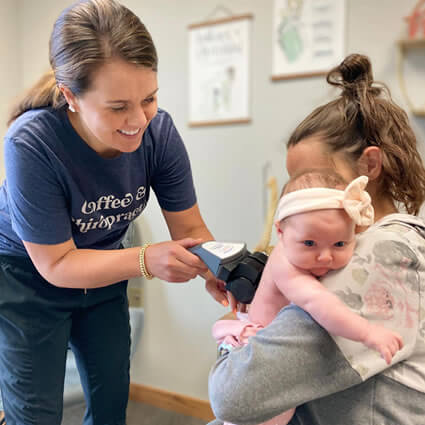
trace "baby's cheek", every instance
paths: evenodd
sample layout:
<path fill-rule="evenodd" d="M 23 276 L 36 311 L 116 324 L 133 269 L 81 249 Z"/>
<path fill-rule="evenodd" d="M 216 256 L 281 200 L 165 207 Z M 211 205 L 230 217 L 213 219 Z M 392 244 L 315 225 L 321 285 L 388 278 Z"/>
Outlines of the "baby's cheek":
<path fill-rule="evenodd" d="M 341 254 L 338 259 L 337 266 L 337 268 L 341 268 L 346 266 L 350 261 L 352 257 L 352 250 L 341 253 Z"/>
<path fill-rule="evenodd" d="M 314 255 L 312 254 L 306 254 L 305 252 L 301 252 L 297 250 L 291 250 L 291 252 L 287 254 L 288 256 L 288 260 L 295 266 L 303 269 L 308 268 L 310 268 L 314 262 Z"/>

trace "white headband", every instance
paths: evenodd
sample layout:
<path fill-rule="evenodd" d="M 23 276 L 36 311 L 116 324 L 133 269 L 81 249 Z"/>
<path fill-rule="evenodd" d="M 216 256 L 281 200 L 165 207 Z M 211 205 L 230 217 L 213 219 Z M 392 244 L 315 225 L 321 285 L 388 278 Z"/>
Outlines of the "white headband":
<path fill-rule="evenodd" d="M 277 221 L 279 222 L 289 216 L 309 211 L 327 209 L 344 209 L 357 225 L 364 226 L 373 224 L 374 220 L 374 210 L 371 201 L 370 195 L 364 190 L 368 181 L 368 177 L 364 176 L 360 176 L 352 181 L 345 190 L 341 190 L 325 188 L 311 188 L 294 191 L 282 196 L 277 209 Z"/>

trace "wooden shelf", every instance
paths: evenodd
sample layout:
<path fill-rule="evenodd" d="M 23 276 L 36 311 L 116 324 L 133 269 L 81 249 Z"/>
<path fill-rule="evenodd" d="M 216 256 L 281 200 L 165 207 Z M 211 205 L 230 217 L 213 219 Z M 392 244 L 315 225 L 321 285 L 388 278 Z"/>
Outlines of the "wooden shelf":
<path fill-rule="evenodd" d="M 417 116 L 424 117 L 425 117 L 425 109 L 423 109 L 413 108 L 411 112 L 415 115 Z"/>
<path fill-rule="evenodd" d="M 415 39 L 402 39 L 398 41 L 399 52 L 398 59 L 398 75 L 401 89 L 407 103 L 412 114 L 419 117 L 425 117 L 425 107 L 418 107 L 413 104 L 407 92 L 406 85 L 404 79 L 404 61 L 406 56 L 408 55 L 407 50 L 412 49 L 416 49 L 420 48 L 425 49 L 425 38 L 419 38 Z"/>
<path fill-rule="evenodd" d="M 412 48 L 425 48 L 425 38 L 420 38 L 416 39 L 403 39 L 398 41 L 399 46 L 403 49 Z"/>

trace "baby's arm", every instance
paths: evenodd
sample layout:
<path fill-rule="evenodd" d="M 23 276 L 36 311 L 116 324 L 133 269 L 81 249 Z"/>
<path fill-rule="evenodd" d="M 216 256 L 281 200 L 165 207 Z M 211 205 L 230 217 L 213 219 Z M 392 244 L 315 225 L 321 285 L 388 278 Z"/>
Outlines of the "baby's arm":
<path fill-rule="evenodd" d="M 403 346 L 401 336 L 380 325 L 373 324 L 351 310 L 334 294 L 328 290 L 312 275 L 293 266 L 283 253 L 281 262 L 285 262 L 286 275 L 283 279 L 281 274 L 273 273 L 273 279 L 277 287 L 292 302 L 305 310 L 323 327 L 330 333 L 363 343 L 368 347 L 377 350 L 389 365 L 394 354 Z"/>
<path fill-rule="evenodd" d="M 286 278 L 286 272 L 281 260 L 282 254 L 280 251 L 279 245 L 277 245 L 270 255 L 262 274 L 260 282 L 252 302 L 249 307 L 248 314 L 249 320 L 259 325 L 266 326 L 272 321 L 283 307 L 289 304 L 289 302 L 285 295 L 277 286 L 272 275 L 279 274 L 283 280 Z"/>

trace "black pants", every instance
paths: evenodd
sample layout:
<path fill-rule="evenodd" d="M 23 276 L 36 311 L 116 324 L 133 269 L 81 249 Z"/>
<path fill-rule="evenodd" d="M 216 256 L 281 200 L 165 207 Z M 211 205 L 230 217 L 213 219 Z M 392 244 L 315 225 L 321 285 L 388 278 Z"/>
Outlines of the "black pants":
<path fill-rule="evenodd" d="M 104 288 L 88 290 L 58 288 L 44 280 L 27 257 L 0 256 L 0 383 L 7 425 L 52 425 L 61 424 L 66 353 L 69 344 L 75 355 L 85 395 L 87 406 L 84 425 L 107 424 L 124 425 L 128 399 L 129 381 L 130 330 L 126 280 Z"/>

